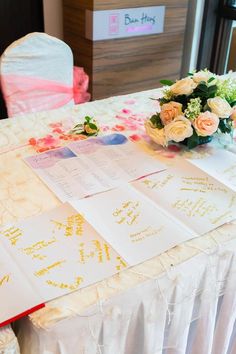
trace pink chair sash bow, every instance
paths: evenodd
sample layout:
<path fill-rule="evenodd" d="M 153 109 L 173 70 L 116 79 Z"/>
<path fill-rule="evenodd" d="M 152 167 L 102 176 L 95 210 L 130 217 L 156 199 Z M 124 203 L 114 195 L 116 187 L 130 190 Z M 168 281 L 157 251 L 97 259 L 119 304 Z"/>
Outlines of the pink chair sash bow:
<path fill-rule="evenodd" d="M 41 78 L 11 74 L 1 75 L 1 83 L 4 99 L 5 99 L 9 116 L 13 116 L 19 114 L 27 113 L 59 108 L 74 99 L 75 104 L 86 102 L 90 100 L 90 94 L 87 92 L 89 79 L 87 74 L 84 72 L 83 68 L 78 67 L 74 67 L 73 72 L 73 88 L 62 83 Z"/>

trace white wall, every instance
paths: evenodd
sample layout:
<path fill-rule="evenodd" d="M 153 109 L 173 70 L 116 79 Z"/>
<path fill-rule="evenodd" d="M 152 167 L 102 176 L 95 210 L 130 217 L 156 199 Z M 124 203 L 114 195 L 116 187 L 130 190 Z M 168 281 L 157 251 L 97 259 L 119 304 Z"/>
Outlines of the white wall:
<path fill-rule="evenodd" d="M 43 0 L 44 12 L 44 18 L 45 32 L 50 35 L 54 36 L 60 39 L 63 39 L 63 17 L 62 4 L 62 0 Z"/>

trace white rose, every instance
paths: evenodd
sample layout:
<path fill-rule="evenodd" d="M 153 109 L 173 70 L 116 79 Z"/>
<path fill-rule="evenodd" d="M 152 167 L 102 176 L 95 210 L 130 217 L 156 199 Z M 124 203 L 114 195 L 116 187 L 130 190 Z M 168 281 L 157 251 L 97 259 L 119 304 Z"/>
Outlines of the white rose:
<path fill-rule="evenodd" d="M 163 146 L 167 146 L 168 142 L 168 141 L 166 138 L 166 136 L 163 128 L 161 129 L 157 129 L 159 128 L 154 127 L 150 120 L 147 120 L 144 124 L 146 131 L 147 135 L 150 136 L 151 139 L 158 144 Z"/>
<path fill-rule="evenodd" d="M 198 85 L 189 77 L 182 79 L 177 81 L 176 83 L 171 86 L 170 87 L 171 92 L 175 95 L 190 95 L 196 87 Z"/>
<path fill-rule="evenodd" d="M 218 117 L 223 118 L 228 118 L 231 114 L 233 110 L 232 109 L 228 102 L 224 99 L 220 97 L 216 97 L 207 100 L 207 103 L 211 110 L 211 112 L 215 113 Z"/>
<path fill-rule="evenodd" d="M 165 134 L 168 140 L 172 140 L 176 142 L 180 142 L 189 137 L 192 136 L 193 132 L 193 127 L 192 129 L 191 123 L 188 119 L 181 115 L 177 117 L 173 120 L 173 121 L 164 127 Z"/>
<path fill-rule="evenodd" d="M 197 72 L 193 75 L 193 79 L 196 84 L 198 84 L 202 81 L 206 82 L 212 77 L 214 77 L 215 79 L 210 82 L 209 85 L 209 86 L 215 84 L 216 82 L 216 78 L 215 75 L 213 74 L 209 71 L 202 70 Z"/>

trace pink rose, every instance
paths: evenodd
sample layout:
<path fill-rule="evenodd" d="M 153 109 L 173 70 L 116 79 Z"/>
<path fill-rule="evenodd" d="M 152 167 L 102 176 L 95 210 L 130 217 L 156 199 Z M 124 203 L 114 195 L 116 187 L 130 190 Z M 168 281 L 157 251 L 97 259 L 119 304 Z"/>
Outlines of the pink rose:
<path fill-rule="evenodd" d="M 171 102 L 164 104 L 161 107 L 160 117 L 163 124 L 166 125 L 173 121 L 173 119 L 182 113 L 182 104 L 172 101 Z"/>
<path fill-rule="evenodd" d="M 207 111 L 202 113 L 193 121 L 193 125 L 196 131 L 199 136 L 209 136 L 216 132 L 217 128 L 218 130 L 219 121 L 219 117 L 215 114 L 209 111 Z"/>

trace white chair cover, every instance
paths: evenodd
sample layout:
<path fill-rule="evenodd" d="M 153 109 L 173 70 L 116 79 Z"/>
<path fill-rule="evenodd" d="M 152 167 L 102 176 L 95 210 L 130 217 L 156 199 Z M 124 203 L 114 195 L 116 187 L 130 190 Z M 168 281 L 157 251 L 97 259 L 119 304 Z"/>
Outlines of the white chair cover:
<path fill-rule="evenodd" d="M 37 78 L 62 84 L 68 87 L 73 87 L 73 55 L 71 49 L 67 44 L 60 40 L 44 33 L 39 33 L 35 32 L 29 34 L 14 42 L 6 49 L 1 58 L 0 67 L 2 89 L 6 103 L 9 116 L 19 115 L 28 112 L 32 112 L 46 110 L 54 108 L 53 99 L 49 100 L 50 92 L 45 97 L 41 97 L 37 105 L 32 98 L 32 92 L 29 92 L 27 98 L 25 94 L 17 98 L 15 95 L 11 100 L 11 96 L 16 93 L 25 92 L 24 80 L 14 80 L 14 86 L 6 80 L 8 75 L 25 78 L 28 80 L 32 78 Z M 35 97 L 41 93 L 36 88 L 34 93 Z M 73 96 L 67 104 L 74 104 Z"/>

